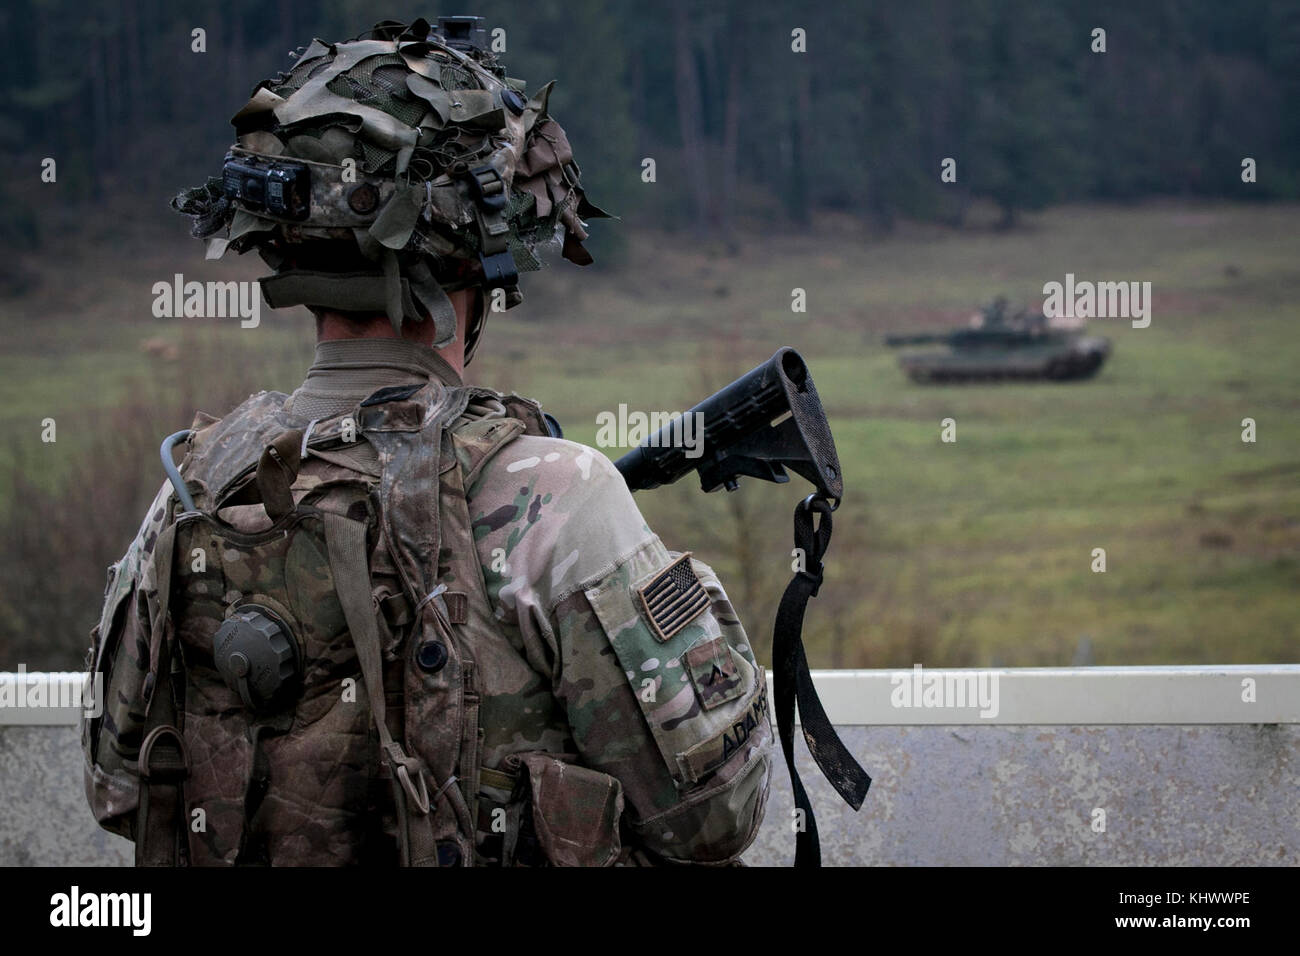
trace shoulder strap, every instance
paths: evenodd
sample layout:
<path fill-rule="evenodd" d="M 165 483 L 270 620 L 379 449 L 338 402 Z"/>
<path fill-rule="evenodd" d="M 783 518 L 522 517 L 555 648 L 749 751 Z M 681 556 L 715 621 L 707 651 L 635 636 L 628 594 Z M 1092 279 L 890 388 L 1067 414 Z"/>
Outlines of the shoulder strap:
<path fill-rule="evenodd" d="M 373 395 L 357 409 L 358 425 L 378 453 L 382 473 L 379 488 L 381 528 L 387 551 L 393 561 L 423 633 L 448 633 L 448 613 L 438 575 L 441 546 L 441 475 L 456 466 L 450 427 L 466 409 L 470 390 L 429 384 L 389 390 Z M 404 780 L 396 787 L 399 815 L 405 813 L 403 854 L 414 866 L 432 852 L 432 863 L 440 862 L 440 846 L 425 847 L 427 839 L 456 839 L 456 860 L 472 860 L 474 825 L 456 774 L 465 772 L 458 748 L 423 747 L 411 734 L 413 701 L 410 677 L 414 659 L 407 655 L 406 750 L 383 738 L 395 776 L 401 781 L 399 768 L 405 760 L 408 778 L 414 773 L 420 780 L 413 793 Z M 472 661 L 455 656 L 455 649 L 444 643 L 443 651 L 454 657 L 437 670 L 433 685 L 420 681 L 421 707 L 428 709 L 437 701 L 437 718 L 449 734 L 469 721 Z M 367 593 L 364 616 L 357 628 L 374 624 Z M 433 819 L 439 805 L 444 800 L 452 816 Z M 435 793 L 422 781 L 427 771 L 432 777 Z M 363 636 L 353 630 L 361 654 Z M 336 579 L 347 579 L 347 569 L 340 568 Z M 329 543 L 332 562 L 336 547 Z"/>
<path fill-rule="evenodd" d="M 501 400 L 506 407 L 508 414 L 524 423 L 525 427 L 525 433 L 544 437 L 552 434 L 544 413 L 539 403 L 533 400 L 514 394 L 501 396 Z"/>
<path fill-rule="evenodd" d="M 135 862 L 137 866 L 174 866 L 186 862 L 185 809 L 184 785 L 188 775 L 188 756 L 179 723 L 181 712 L 180 701 L 183 694 L 183 674 L 172 657 L 173 630 L 168 619 L 173 554 L 177 523 L 173 519 L 159 535 L 152 557 L 158 590 L 157 606 L 151 620 L 149 658 L 149 670 L 143 686 L 145 717 L 144 737 L 137 761 L 140 789 L 135 826 Z"/>
<path fill-rule="evenodd" d="M 463 489 L 468 490 L 472 488 L 484 464 L 507 444 L 520 434 L 547 436 L 551 434 L 539 403 L 517 395 L 507 395 L 485 388 L 468 389 L 471 401 L 475 398 L 489 398 L 500 402 L 506 411 L 506 416 L 474 419 L 459 424 L 453 429 L 454 450 L 462 471 Z"/>
<path fill-rule="evenodd" d="M 407 866 L 438 866 L 437 848 L 430 815 L 431 803 L 426 780 L 420 762 L 407 754 L 401 745 L 392 738 L 387 722 L 381 651 L 366 563 L 366 524 L 327 512 L 322 514 L 331 571 L 337 592 L 358 657 L 373 719 L 380 739 L 381 750 L 392 773 L 402 865 Z"/>
<path fill-rule="evenodd" d="M 498 418 L 472 422 L 457 429 L 453 435 L 455 451 L 462 474 L 462 485 L 467 490 L 472 488 L 484 464 L 503 447 L 526 430 L 523 422 L 513 418 Z"/>
<path fill-rule="evenodd" d="M 466 389 L 447 388 L 433 381 L 424 385 L 382 390 L 363 402 L 357 412 L 357 425 L 378 452 L 382 473 L 380 486 L 381 516 L 386 541 L 409 594 L 418 605 L 436 585 L 438 574 L 439 519 L 438 510 L 439 476 L 444 455 L 444 440 L 451 441 L 446 430 L 464 410 L 471 396 Z"/>
<path fill-rule="evenodd" d="M 181 470 L 188 480 L 192 476 L 199 479 L 208 493 L 208 507 L 212 507 L 236 481 L 257 463 L 266 445 L 287 428 L 283 407 L 289 396 L 278 392 L 261 392 L 252 396 L 223 418 L 197 429 L 190 439 L 190 449 Z"/>
<path fill-rule="evenodd" d="M 802 640 L 803 619 L 809 599 L 816 596 L 823 579 L 823 559 L 831 537 L 833 508 L 826 498 L 812 494 L 796 508 L 794 522 L 795 545 L 806 557 L 806 568 L 796 573 L 782 596 L 776 616 L 772 648 L 775 706 L 779 737 L 793 787 L 795 807 L 804 813 L 804 827 L 797 832 L 795 867 L 819 867 L 821 860 L 819 838 L 813 808 L 796 767 L 794 751 L 794 717 L 797 702 L 802 732 L 811 755 L 832 787 L 855 811 L 859 810 L 872 780 L 841 741 L 824 710 L 811 677 Z M 821 516 L 814 528 L 813 513 Z"/>

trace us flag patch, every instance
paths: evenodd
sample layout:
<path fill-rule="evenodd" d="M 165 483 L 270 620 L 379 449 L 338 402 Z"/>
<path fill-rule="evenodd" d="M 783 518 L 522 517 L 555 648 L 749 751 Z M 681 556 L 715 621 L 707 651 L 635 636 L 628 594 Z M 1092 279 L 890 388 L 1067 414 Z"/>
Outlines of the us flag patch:
<path fill-rule="evenodd" d="M 642 586 L 635 590 L 658 641 L 665 642 L 678 633 L 709 606 L 710 600 L 705 589 L 691 566 L 689 552 L 684 554 Z"/>

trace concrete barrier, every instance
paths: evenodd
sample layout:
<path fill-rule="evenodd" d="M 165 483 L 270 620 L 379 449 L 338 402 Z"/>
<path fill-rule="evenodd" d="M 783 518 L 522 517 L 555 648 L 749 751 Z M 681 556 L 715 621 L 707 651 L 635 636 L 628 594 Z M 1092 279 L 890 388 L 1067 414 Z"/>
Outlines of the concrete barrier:
<path fill-rule="evenodd" d="M 1271 666 L 814 672 L 819 692 L 846 745 L 875 779 L 860 813 L 840 803 L 798 742 L 799 770 L 815 805 L 825 864 L 847 865 L 1299 865 L 1300 846 L 1300 665 Z M 120 865 L 130 863 L 131 844 L 97 829 L 85 806 L 75 706 L 49 706 L 57 680 L 41 674 L 0 675 L 0 865 Z M 793 860 L 793 803 L 779 748 L 775 750 L 772 790 L 762 832 L 745 859 L 755 865 L 782 865 Z M 14 706 L 15 694 L 45 681 L 46 706 Z"/>

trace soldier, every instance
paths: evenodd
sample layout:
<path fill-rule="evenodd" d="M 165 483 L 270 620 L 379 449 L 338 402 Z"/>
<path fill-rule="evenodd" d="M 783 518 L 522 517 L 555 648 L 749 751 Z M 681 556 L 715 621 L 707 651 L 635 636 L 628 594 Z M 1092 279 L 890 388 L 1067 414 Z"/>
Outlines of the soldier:
<path fill-rule="evenodd" d="M 88 799 L 100 824 L 135 841 L 137 864 L 585 865 L 736 862 L 757 833 L 769 788 L 771 735 L 764 673 L 714 572 L 688 555 L 669 550 L 646 525 L 620 475 L 600 452 L 563 439 L 535 402 L 463 383 L 493 301 L 517 305 L 516 269 L 538 268 L 537 251 L 562 232 L 564 257 L 586 265 L 584 218 L 604 215 L 586 200 L 565 134 L 547 111 L 548 84 L 529 99 L 481 44 L 477 18 L 446 18 L 437 25 L 380 23 L 365 40 L 310 44 L 288 73 L 262 83 L 233 121 L 238 135 L 220 178 L 176 198 L 213 256 L 255 248 L 275 272 L 261 286 L 271 306 L 308 305 L 318 325 L 316 360 L 292 396 L 262 391 L 220 420 L 200 414 L 183 438 L 188 453 L 155 500 L 126 556 L 110 569 L 103 615 L 92 633 L 91 669 L 107 683 L 105 716 L 83 724 Z"/>

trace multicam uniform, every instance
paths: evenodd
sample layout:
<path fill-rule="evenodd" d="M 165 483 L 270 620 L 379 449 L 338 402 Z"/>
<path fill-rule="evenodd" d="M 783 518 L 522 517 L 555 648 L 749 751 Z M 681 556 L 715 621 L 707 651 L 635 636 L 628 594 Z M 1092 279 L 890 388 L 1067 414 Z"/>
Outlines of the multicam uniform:
<path fill-rule="evenodd" d="M 768 784 L 766 686 L 740 622 L 711 568 L 668 549 L 644 522 L 623 481 L 606 457 L 584 446 L 554 438 L 522 434 L 496 454 L 469 490 L 477 549 L 493 610 L 509 648 L 500 653 L 502 693 L 485 696 L 481 712 L 487 766 L 502 766 L 510 754 L 542 746 L 549 752 L 576 752 L 582 764 L 621 780 L 637 843 L 667 858 L 719 862 L 735 858 L 749 843 L 761 818 Z M 664 574 L 696 580 L 708 597 L 678 617 L 666 642 L 641 599 Z"/>
<path fill-rule="evenodd" d="M 462 385 L 433 351 L 400 341 L 324 342 L 306 382 L 292 397 L 260 392 L 222 420 L 196 419 L 181 474 L 192 510 L 164 487 L 126 557 L 114 567 L 92 649 L 92 669 L 106 678 L 105 715 L 84 725 L 88 797 L 101 824 L 135 838 L 138 862 L 149 864 L 553 863 L 734 862 L 754 837 L 764 809 L 770 769 L 766 682 L 717 577 L 703 564 L 669 551 L 647 527 L 620 477 L 601 454 L 551 436 L 535 403 Z M 355 42 L 312 41 L 286 72 L 263 82 L 232 121 L 237 136 L 218 176 L 175 197 L 212 257 L 255 250 L 276 273 L 261 284 L 272 307 L 299 305 L 433 325 L 433 346 L 448 346 L 459 332 L 448 291 L 475 286 L 483 292 L 465 331 L 465 362 L 474 356 L 491 297 L 512 308 L 522 299 L 517 280 L 555 239 L 569 262 L 588 264 L 586 220 L 606 215 L 587 200 L 565 131 L 549 113 L 550 84 L 529 95 L 482 42 L 457 40 L 473 22 L 381 24 Z"/>
<path fill-rule="evenodd" d="M 454 773 L 434 773 L 430 789 L 455 782 L 474 818 L 473 852 L 438 854 L 441 863 L 585 864 L 680 862 L 733 863 L 754 838 L 765 808 L 770 773 L 770 730 L 765 677 L 716 575 L 698 560 L 668 550 L 645 523 L 620 475 L 602 453 L 546 434 L 536 405 L 477 388 L 451 428 L 456 467 L 441 470 L 439 570 L 454 650 L 477 704 L 458 711 L 478 727 L 437 730 Z M 188 812 L 207 805 L 213 836 L 188 838 L 194 862 L 348 863 L 392 860 L 393 816 L 374 781 L 377 765 L 346 767 L 370 789 L 365 799 L 322 753 L 319 767 L 299 766 L 312 747 L 272 752 L 263 810 L 254 819 L 245 798 L 253 756 L 225 767 L 229 709 L 224 684 L 202 690 L 202 702 L 185 705 L 191 765 L 186 797 Z M 98 669 L 109 674 L 110 697 L 103 725 L 86 725 L 88 794 L 102 824 L 128 834 L 138 798 L 134 766 L 143 727 L 139 702 L 157 627 L 158 586 L 152 548 L 174 512 L 165 486 L 126 556 L 115 566 L 94 650 Z M 354 409 L 374 388 L 430 377 L 454 388 L 460 383 L 434 352 L 405 342 L 323 343 L 309 380 L 286 404 L 290 424 Z M 371 552 L 371 585 L 384 651 L 389 721 L 399 735 L 403 706 L 427 727 L 438 723 L 443 710 L 424 710 L 396 673 L 411 641 L 410 608 L 386 574 L 392 567 L 381 545 Z M 348 474 L 378 479 L 384 468 L 365 440 L 309 455 L 293 485 L 295 500 Z M 314 732 L 339 732 L 338 707 L 311 709 L 299 702 L 292 726 L 276 730 L 288 740 L 310 740 Z M 350 642 L 325 642 L 332 669 L 317 691 L 356 671 Z M 266 524 L 260 505 L 233 505 L 222 513 L 234 525 Z M 373 737 L 363 694 L 347 706 L 352 734 Z M 249 832 L 264 831 L 261 855 L 247 856 Z M 192 590 L 179 563 L 172 587 Z M 364 822 L 354 811 L 364 802 L 370 813 Z M 340 361 L 362 369 L 330 371 Z"/>

